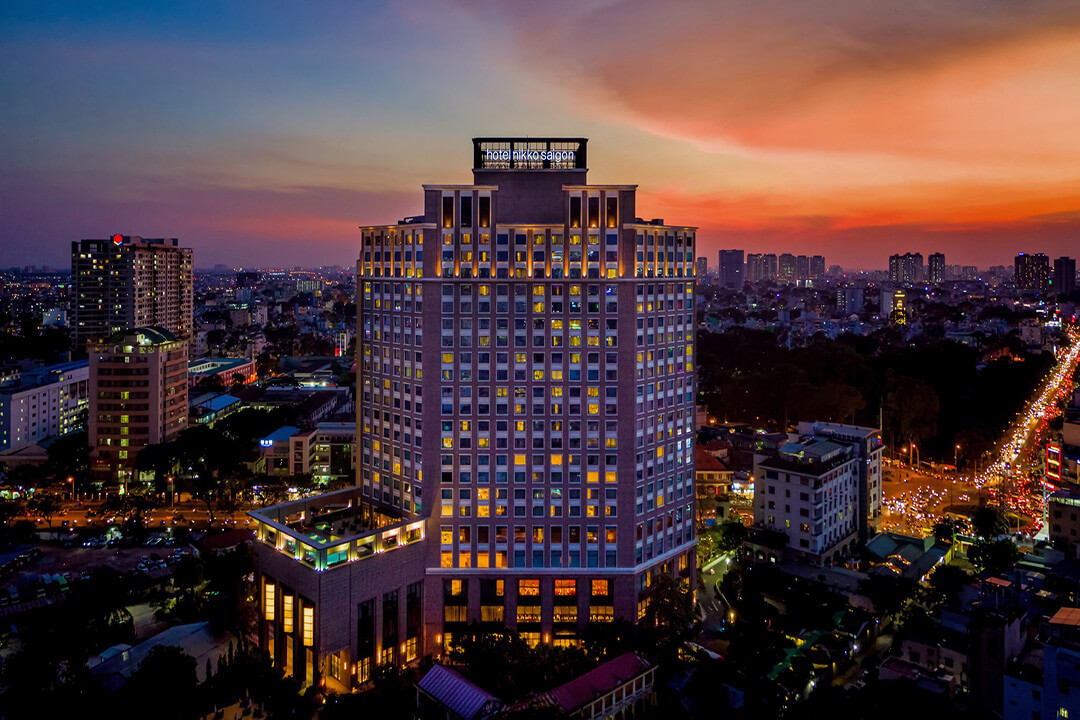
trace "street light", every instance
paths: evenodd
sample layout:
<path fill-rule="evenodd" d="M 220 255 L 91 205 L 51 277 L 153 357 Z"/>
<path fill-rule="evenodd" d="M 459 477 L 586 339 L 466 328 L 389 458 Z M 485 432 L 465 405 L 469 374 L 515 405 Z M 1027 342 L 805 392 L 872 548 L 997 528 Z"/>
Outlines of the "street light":
<path fill-rule="evenodd" d="M 72 501 L 75 502 L 74 476 L 68 476 L 67 480 L 71 485 L 71 491 Z"/>
<path fill-rule="evenodd" d="M 954 450 L 954 468 L 957 473 L 958 471 L 958 453 L 961 446 L 958 444 L 956 444 Z"/>

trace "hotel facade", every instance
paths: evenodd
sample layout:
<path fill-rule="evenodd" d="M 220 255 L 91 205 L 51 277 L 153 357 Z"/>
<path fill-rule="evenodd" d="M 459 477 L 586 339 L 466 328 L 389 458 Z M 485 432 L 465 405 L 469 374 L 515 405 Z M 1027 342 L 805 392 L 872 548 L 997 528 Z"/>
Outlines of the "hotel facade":
<path fill-rule="evenodd" d="M 357 487 L 252 513 L 257 525 L 261 607 L 260 638 L 285 670 L 312 682 L 317 675 L 347 687 L 367 681 L 373 666 L 441 653 L 470 623 L 516 629 L 531 643 L 575 644 L 588 623 L 641 617 L 645 592 L 661 572 L 694 582 L 694 228 L 637 218 L 635 185 L 587 185 L 586 140 L 578 138 L 474 138 L 473 185 L 424 185 L 424 213 L 389 225 L 362 227 L 357 274 Z"/>

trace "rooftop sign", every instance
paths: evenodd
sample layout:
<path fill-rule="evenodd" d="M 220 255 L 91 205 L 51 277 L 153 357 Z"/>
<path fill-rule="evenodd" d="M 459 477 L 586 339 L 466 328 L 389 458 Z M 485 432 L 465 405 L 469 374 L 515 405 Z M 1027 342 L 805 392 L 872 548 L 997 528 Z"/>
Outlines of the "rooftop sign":
<path fill-rule="evenodd" d="M 474 170 L 586 170 L 586 138 L 474 138 Z"/>

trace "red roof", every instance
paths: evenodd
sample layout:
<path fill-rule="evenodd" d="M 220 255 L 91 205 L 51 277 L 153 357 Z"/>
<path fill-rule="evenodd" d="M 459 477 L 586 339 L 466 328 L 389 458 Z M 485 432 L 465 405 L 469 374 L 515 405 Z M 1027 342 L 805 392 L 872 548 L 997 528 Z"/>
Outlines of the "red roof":
<path fill-rule="evenodd" d="M 648 670 L 650 666 L 648 662 L 634 653 L 628 652 L 620 656 L 604 663 L 583 675 L 552 690 L 550 694 L 562 709 L 568 714 L 596 699 L 603 696 Z"/>
<path fill-rule="evenodd" d="M 696 446 L 695 461 L 696 469 L 701 471 L 718 472 L 723 472 L 728 470 L 727 465 L 700 446 Z"/>

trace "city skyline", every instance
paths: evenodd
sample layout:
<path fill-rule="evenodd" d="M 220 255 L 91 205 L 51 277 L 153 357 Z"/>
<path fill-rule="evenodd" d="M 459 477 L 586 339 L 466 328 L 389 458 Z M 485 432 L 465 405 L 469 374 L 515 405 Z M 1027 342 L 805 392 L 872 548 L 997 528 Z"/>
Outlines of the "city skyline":
<path fill-rule="evenodd" d="M 699 225 L 702 256 L 724 248 L 823 255 L 848 268 L 883 267 L 890 252 L 943 252 L 956 264 L 1008 265 L 1018 251 L 1070 256 L 1080 217 L 1074 158 L 1080 10 L 1066 3 L 907 5 L 901 16 L 885 5 L 868 8 L 854 3 L 718 4 L 675 15 L 651 4 L 627 2 L 588 8 L 556 3 L 540 8 L 366 3 L 329 9 L 317 17 L 284 5 L 158 8 L 122 3 L 100 7 L 13 5 L 2 16 L 5 66 L 2 151 L 5 162 L 0 266 L 62 265 L 71 240 L 117 234 L 177 237 L 194 251 L 199 265 L 249 265 L 252 255 L 276 265 L 351 264 L 364 218 L 413 215 L 420 183 L 429 173 L 466 183 L 467 136 L 520 134 L 588 136 L 596 143 L 590 164 L 595 181 L 623 180 L 641 185 L 640 216 L 684 218 Z M 659 56 L 630 52 L 626 37 L 672 49 Z M 578 42 L 599 23 L 609 30 L 592 43 Z"/>

